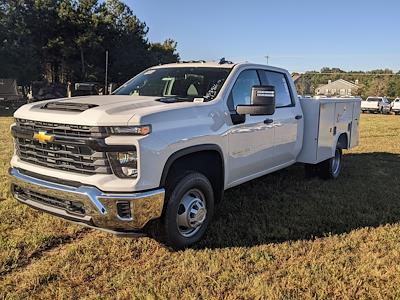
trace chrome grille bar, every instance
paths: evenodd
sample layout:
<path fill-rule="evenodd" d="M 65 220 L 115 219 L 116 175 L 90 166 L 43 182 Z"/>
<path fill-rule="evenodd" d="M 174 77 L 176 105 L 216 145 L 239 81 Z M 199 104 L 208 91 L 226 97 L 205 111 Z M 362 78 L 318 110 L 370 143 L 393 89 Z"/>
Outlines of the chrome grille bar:
<path fill-rule="evenodd" d="M 16 119 L 16 127 L 23 131 L 25 135 L 19 136 L 15 136 L 16 148 L 17 154 L 21 160 L 31 163 L 46 167 L 86 174 L 111 174 L 112 172 L 106 153 L 92 149 L 86 142 L 90 140 L 97 140 L 101 137 L 106 137 L 105 129 L 101 127 L 96 127 L 60 124 L 32 121 Z M 41 143 L 33 139 L 33 133 L 44 131 L 48 134 L 56 136 L 52 142 Z"/>
<path fill-rule="evenodd" d="M 53 123 L 38 121 L 34 121 L 22 119 L 16 119 L 17 126 L 24 129 L 30 129 L 36 131 L 45 131 L 49 134 L 52 134 L 60 136 L 75 137 L 100 137 L 104 136 L 105 132 L 104 128 L 100 127 L 93 126 L 75 125 L 69 125 L 65 124 Z"/>

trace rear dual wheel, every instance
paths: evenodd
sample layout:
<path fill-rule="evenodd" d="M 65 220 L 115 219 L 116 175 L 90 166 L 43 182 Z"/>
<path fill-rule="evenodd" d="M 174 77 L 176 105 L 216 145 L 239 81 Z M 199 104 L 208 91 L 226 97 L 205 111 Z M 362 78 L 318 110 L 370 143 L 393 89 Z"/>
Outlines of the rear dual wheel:
<path fill-rule="evenodd" d="M 342 167 L 342 149 L 338 148 L 336 148 L 335 152 L 335 156 L 325 161 L 320 163 L 319 176 L 324 179 L 335 179 L 339 177 Z"/>
<path fill-rule="evenodd" d="M 342 148 L 336 148 L 334 157 L 331 158 L 320 163 L 315 165 L 309 164 L 305 164 L 306 177 L 313 177 L 317 176 L 323 179 L 335 179 L 339 177 L 342 167 Z"/>

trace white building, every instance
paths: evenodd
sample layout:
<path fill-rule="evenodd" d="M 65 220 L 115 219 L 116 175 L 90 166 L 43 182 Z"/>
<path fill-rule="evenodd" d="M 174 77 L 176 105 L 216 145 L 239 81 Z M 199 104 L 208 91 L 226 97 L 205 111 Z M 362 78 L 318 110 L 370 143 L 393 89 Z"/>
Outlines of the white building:
<path fill-rule="evenodd" d="M 334 81 L 333 82 L 329 79 L 328 84 L 322 85 L 316 88 L 315 93 L 316 95 L 333 96 L 349 96 L 354 95 L 356 94 L 359 87 L 358 84 L 358 80 L 354 83 L 341 79 L 338 80 Z"/>

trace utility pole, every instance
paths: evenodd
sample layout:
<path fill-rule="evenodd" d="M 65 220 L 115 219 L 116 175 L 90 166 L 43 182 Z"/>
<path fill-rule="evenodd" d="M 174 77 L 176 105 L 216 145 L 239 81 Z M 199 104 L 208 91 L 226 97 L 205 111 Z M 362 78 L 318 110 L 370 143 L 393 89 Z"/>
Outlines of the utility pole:
<path fill-rule="evenodd" d="M 269 65 L 269 56 L 268 55 L 266 56 L 265 57 L 267 61 L 267 65 Z"/>
<path fill-rule="evenodd" d="M 108 91 L 108 50 L 106 50 L 105 65 L 105 86 L 104 93 L 102 94 L 107 95 Z"/>

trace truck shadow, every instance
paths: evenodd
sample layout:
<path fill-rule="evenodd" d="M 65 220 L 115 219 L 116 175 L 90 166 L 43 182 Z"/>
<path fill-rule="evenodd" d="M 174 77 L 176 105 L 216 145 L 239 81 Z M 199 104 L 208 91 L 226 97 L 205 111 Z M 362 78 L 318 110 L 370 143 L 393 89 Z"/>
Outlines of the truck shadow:
<path fill-rule="evenodd" d="M 260 178 L 226 191 L 224 201 L 220 204 L 206 236 L 196 248 L 218 248 L 240 246 L 245 247 L 278 242 L 302 240 L 334 234 L 346 233 L 358 228 L 369 226 L 375 227 L 384 224 L 398 222 L 400 218 L 400 155 L 388 153 L 345 154 L 342 173 L 340 179 L 324 181 L 317 178 L 305 179 L 303 165 L 296 165 L 284 170 Z"/>

